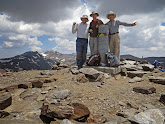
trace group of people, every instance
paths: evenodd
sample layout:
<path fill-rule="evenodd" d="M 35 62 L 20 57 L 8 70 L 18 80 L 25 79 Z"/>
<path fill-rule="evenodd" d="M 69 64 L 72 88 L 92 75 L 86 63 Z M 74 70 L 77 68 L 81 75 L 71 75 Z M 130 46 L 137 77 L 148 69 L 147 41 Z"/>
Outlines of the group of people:
<path fill-rule="evenodd" d="M 98 13 L 95 11 L 93 11 L 90 15 L 93 19 L 88 26 L 87 22 L 89 21 L 89 20 L 87 15 L 84 15 L 80 18 L 82 22 L 80 24 L 76 24 L 76 22 L 74 22 L 72 28 L 72 32 L 73 34 L 77 32 L 76 49 L 76 54 L 77 54 L 76 58 L 78 69 L 82 68 L 84 64 L 86 61 L 86 57 L 88 45 L 88 37 L 90 34 L 89 43 L 89 44 L 91 56 L 99 53 L 98 48 L 98 32 L 99 26 L 104 24 L 102 21 L 103 20 L 98 19 L 99 13 Z M 116 14 L 112 11 L 111 11 L 105 16 L 110 20 L 105 24 L 108 25 L 109 27 L 109 36 L 110 34 L 109 43 L 109 48 L 111 53 L 113 53 L 120 61 L 120 44 L 119 27 L 120 25 L 129 26 L 135 26 L 136 24 L 136 22 L 131 24 L 123 22 L 121 22 L 117 20 L 115 20 L 116 16 Z"/>

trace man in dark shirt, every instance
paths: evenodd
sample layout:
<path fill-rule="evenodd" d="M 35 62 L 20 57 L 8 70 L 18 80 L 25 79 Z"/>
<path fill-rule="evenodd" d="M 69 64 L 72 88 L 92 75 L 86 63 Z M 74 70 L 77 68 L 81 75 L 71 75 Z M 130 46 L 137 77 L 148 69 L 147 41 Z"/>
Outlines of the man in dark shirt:
<path fill-rule="evenodd" d="M 94 10 L 91 15 L 90 13 L 90 15 L 93 19 L 91 23 L 90 22 L 89 30 L 90 36 L 89 43 L 91 55 L 99 54 L 98 53 L 98 29 L 101 24 L 103 24 L 103 22 L 99 19 L 96 18 L 100 15 L 96 12 Z"/>

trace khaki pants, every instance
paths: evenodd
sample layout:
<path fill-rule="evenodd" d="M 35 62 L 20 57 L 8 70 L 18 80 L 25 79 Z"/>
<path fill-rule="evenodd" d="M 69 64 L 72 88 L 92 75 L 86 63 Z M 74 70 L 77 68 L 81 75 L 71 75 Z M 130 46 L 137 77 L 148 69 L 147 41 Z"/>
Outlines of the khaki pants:
<path fill-rule="evenodd" d="M 111 54 L 112 52 L 120 61 L 120 36 L 118 32 L 117 34 L 111 35 L 111 37 L 109 41 L 109 46 Z"/>
<path fill-rule="evenodd" d="M 90 37 L 89 43 L 91 55 L 99 54 L 98 53 L 98 38 L 96 37 Z"/>

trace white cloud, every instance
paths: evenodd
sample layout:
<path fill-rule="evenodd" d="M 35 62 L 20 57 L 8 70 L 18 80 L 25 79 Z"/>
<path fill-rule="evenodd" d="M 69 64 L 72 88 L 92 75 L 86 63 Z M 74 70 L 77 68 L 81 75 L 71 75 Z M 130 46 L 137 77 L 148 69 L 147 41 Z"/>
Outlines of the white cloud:
<path fill-rule="evenodd" d="M 4 42 L 4 46 L 8 48 L 14 47 L 13 46 L 13 42 L 5 41 Z"/>
<path fill-rule="evenodd" d="M 49 38 L 49 41 L 55 41 L 56 45 L 53 49 L 53 50 L 58 51 L 62 53 L 68 54 L 75 53 L 76 48 L 75 50 L 76 46 L 76 42 L 72 41 L 67 40 L 69 39 L 65 39 L 58 37 L 54 37 L 56 38 Z"/>

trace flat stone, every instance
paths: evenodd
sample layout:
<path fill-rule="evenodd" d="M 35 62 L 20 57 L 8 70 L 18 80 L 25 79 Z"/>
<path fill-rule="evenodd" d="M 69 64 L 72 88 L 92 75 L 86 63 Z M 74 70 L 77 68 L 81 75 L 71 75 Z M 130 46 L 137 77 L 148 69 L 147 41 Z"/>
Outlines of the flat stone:
<path fill-rule="evenodd" d="M 94 66 L 89 66 L 91 67 L 87 66 L 84 68 L 92 68 L 96 69 L 96 70 L 104 73 L 108 73 L 114 75 L 119 74 L 121 72 L 122 68 L 120 66 L 118 67 L 108 67 Z"/>
<path fill-rule="evenodd" d="M 66 68 L 70 67 L 66 64 L 64 64 L 60 63 L 59 67 Z"/>
<path fill-rule="evenodd" d="M 74 108 L 68 105 L 58 105 L 52 104 L 46 105 L 44 104 L 41 109 L 41 114 L 51 118 L 65 119 L 69 119 L 74 113 Z"/>
<path fill-rule="evenodd" d="M 40 72 L 41 75 L 46 75 L 50 76 L 54 75 L 54 73 L 49 71 L 47 72 Z"/>
<path fill-rule="evenodd" d="M 62 91 L 58 91 L 54 94 L 55 98 L 56 99 L 63 100 L 67 98 L 71 93 L 70 90 L 60 90 Z"/>
<path fill-rule="evenodd" d="M 156 93 L 156 89 L 153 87 L 149 86 L 145 86 L 143 87 L 134 87 L 133 90 L 134 91 L 138 93 L 147 94 L 149 94 Z"/>
<path fill-rule="evenodd" d="M 161 101 L 164 105 L 165 103 L 165 93 L 162 93 L 160 99 L 160 103 Z"/>
<path fill-rule="evenodd" d="M 129 83 L 134 83 L 143 81 L 142 80 L 142 78 L 138 77 L 134 77 L 134 78 L 129 80 Z"/>
<path fill-rule="evenodd" d="M 47 95 L 40 95 L 37 97 L 37 101 L 44 101 L 44 100 L 46 96 Z"/>
<path fill-rule="evenodd" d="M 2 110 L 6 108 L 12 104 L 12 98 L 11 94 L 6 92 L 7 93 L 4 93 L 0 94 L 0 110 Z"/>
<path fill-rule="evenodd" d="M 142 64 L 142 67 L 144 71 L 153 71 L 154 69 L 154 65 L 148 64 Z"/>
<path fill-rule="evenodd" d="M 76 80 L 81 83 L 85 83 L 89 81 L 84 74 L 79 74 L 76 76 Z"/>
<path fill-rule="evenodd" d="M 165 77 L 158 77 L 150 76 L 149 79 L 150 81 L 156 83 L 160 84 L 165 85 Z"/>
<path fill-rule="evenodd" d="M 97 69 L 91 68 L 81 68 L 79 71 L 84 74 L 85 74 L 86 77 L 92 79 L 97 79 L 97 78 L 99 75 L 99 71 L 95 70 Z"/>
<path fill-rule="evenodd" d="M 125 67 L 127 71 L 134 71 L 143 70 L 142 66 L 140 65 L 124 65 L 121 67 Z"/>
<path fill-rule="evenodd" d="M 142 78 L 144 74 L 151 74 L 151 72 L 139 71 L 127 71 L 128 77 L 132 78 L 137 77 L 138 77 Z"/>
<path fill-rule="evenodd" d="M 164 116 L 162 112 L 158 109 L 150 109 L 148 110 L 147 110 L 143 112 L 137 113 L 139 114 L 134 115 L 132 122 L 134 121 L 134 122 L 142 124 L 164 124 L 165 117 Z"/>

